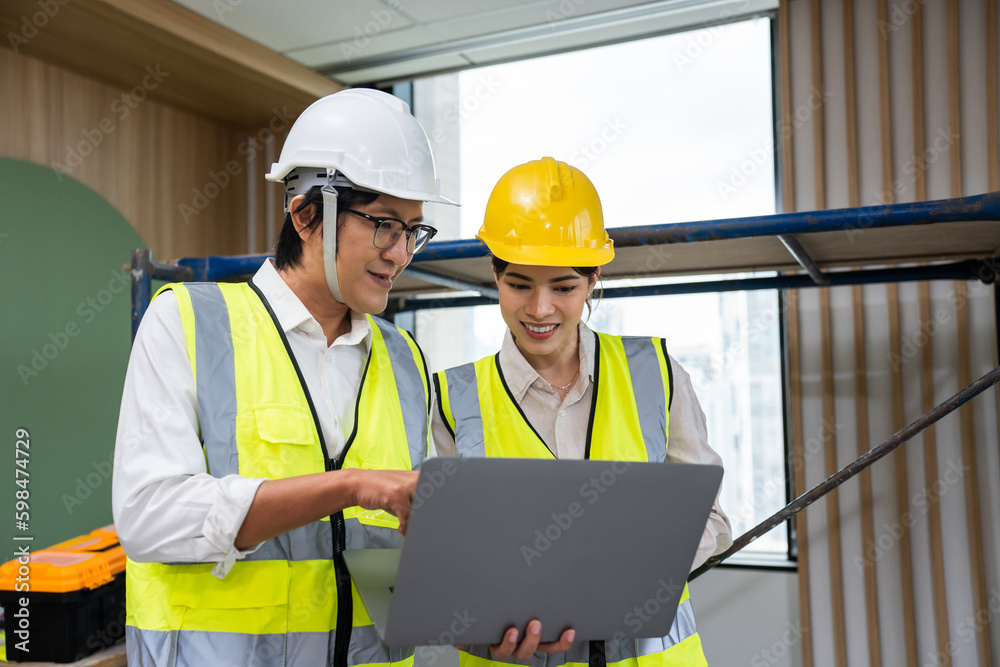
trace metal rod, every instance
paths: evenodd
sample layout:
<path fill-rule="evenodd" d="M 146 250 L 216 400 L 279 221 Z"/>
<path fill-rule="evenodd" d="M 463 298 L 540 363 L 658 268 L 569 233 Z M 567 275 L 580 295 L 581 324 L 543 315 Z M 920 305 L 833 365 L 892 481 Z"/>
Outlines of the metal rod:
<path fill-rule="evenodd" d="M 195 280 L 195 272 L 191 267 L 180 265 L 162 263 L 153 261 L 150 265 L 149 271 L 151 279 L 172 282 L 183 282 Z"/>
<path fill-rule="evenodd" d="M 819 268 L 805 249 L 794 235 L 779 235 L 778 238 L 793 257 L 808 274 L 817 285 L 824 286 L 830 283 L 828 279 Z"/>
<path fill-rule="evenodd" d="M 152 261 L 152 252 L 147 249 L 134 249 L 131 254 L 131 339 L 134 341 L 139 325 L 147 309 L 152 296 L 152 283 L 154 279 L 174 282 L 183 281 L 191 281 L 196 277 L 192 268 L 183 265 L 165 264 Z"/>
<path fill-rule="evenodd" d="M 835 489 L 894 450 L 915 435 L 941 419 L 1000 380 L 1000 367 L 997 367 L 911 423 L 886 440 L 805 493 L 737 539 L 727 551 L 711 558 L 691 574 L 689 581 L 693 580 L 739 551 L 756 539 Z"/>
<path fill-rule="evenodd" d="M 997 359 L 1000 360 L 1000 286 L 995 281 L 993 285 L 995 326 L 995 335 L 997 351 Z"/>
<path fill-rule="evenodd" d="M 451 288 L 456 290 L 477 292 L 483 296 L 494 300 L 498 299 L 498 290 L 495 288 L 442 275 L 410 266 L 405 271 L 408 277 L 415 278 L 433 284 Z"/>
<path fill-rule="evenodd" d="M 151 252 L 147 249 L 134 249 L 131 254 L 131 340 L 134 341 L 140 322 L 148 306 L 151 296 L 151 277 L 149 272 L 151 265 Z"/>

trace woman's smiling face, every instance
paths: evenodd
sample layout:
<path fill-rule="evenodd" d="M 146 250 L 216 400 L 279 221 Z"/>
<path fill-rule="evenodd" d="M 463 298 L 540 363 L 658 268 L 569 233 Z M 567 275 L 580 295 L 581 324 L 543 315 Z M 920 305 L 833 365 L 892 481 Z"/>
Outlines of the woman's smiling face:
<path fill-rule="evenodd" d="M 558 267 L 509 264 L 502 274 L 494 274 L 498 288 L 501 313 L 519 348 L 526 357 L 545 357 L 571 346 L 575 346 L 578 326 L 589 294 L 597 279 L 597 275 L 583 276 L 570 267 Z"/>

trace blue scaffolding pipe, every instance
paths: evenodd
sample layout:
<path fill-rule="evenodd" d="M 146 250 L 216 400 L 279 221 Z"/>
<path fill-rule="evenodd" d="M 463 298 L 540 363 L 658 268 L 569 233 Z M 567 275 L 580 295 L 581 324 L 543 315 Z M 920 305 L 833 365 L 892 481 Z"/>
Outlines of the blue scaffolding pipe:
<path fill-rule="evenodd" d="M 1000 196 L 999 192 L 947 200 L 795 213 L 683 223 L 640 226 L 610 229 L 609 234 L 618 248 L 756 237 L 786 237 L 790 235 L 967 221 L 1000 220 Z M 806 254 L 796 258 L 813 276 L 790 275 L 766 278 L 613 288 L 604 291 L 607 298 L 707 292 L 808 287 L 820 284 L 838 285 L 920 280 L 981 278 L 985 283 L 993 280 L 978 275 L 994 273 L 988 264 L 962 262 L 946 266 L 852 272 L 821 272 Z M 252 275 L 269 254 L 213 257 L 180 259 L 176 266 L 154 263 L 150 257 L 133 259 L 133 336 L 150 296 L 152 279 L 212 281 L 234 280 Z M 421 263 L 482 257 L 488 254 L 486 246 L 476 239 L 432 243 L 412 259 L 413 269 L 419 269 Z M 486 296 L 450 298 L 442 295 L 423 299 L 403 296 L 393 300 L 403 310 L 480 305 L 495 302 Z M 435 278 L 455 280 L 468 286 L 458 278 L 437 274 Z M 963 272 L 973 268 L 970 276 Z"/>
<path fill-rule="evenodd" d="M 901 226 L 983 220 L 1000 220 L 1000 192 L 960 198 L 901 204 L 778 214 L 774 215 L 667 224 L 613 228 L 607 230 L 616 247 L 627 247 L 800 234 L 841 231 L 850 232 Z M 488 254 L 488 248 L 478 240 L 430 243 L 419 255 L 414 256 L 414 263 L 445 260 L 478 258 Z"/>
<path fill-rule="evenodd" d="M 607 231 L 617 247 L 627 247 L 800 234 L 823 232 L 862 230 L 914 225 L 983 220 L 1000 220 L 1000 192 L 952 199 L 889 205 L 778 214 L 774 215 L 691 222 L 612 228 Z M 196 280 L 218 281 L 252 274 L 270 254 L 233 256 L 210 256 L 206 258 L 186 258 L 177 263 L 194 269 Z M 477 239 L 433 242 L 413 258 L 412 265 L 435 261 L 476 258 L 488 255 L 488 248 Z"/>

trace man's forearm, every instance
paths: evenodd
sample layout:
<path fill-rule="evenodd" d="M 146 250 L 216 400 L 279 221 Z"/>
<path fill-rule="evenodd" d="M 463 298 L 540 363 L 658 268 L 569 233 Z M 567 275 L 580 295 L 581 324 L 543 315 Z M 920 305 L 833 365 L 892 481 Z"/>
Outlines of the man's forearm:
<path fill-rule="evenodd" d="M 341 470 L 266 481 L 259 488 L 235 539 L 236 549 L 244 550 L 281 534 L 331 515 L 355 504 L 353 499 L 357 481 L 357 470 Z"/>

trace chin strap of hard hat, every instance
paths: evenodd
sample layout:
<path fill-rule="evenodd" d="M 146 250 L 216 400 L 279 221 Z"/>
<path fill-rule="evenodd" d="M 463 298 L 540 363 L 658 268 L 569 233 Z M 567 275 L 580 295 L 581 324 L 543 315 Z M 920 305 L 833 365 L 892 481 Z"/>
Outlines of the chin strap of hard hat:
<path fill-rule="evenodd" d="M 323 215 L 324 226 L 323 235 L 323 247 L 324 267 L 327 284 L 330 291 L 334 298 L 341 303 L 345 303 L 340 291 L 337 269 L 337 204 L 338 194 L 334 186 L 336 171 L 322 188 L 324 206 Z"/>

